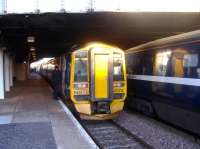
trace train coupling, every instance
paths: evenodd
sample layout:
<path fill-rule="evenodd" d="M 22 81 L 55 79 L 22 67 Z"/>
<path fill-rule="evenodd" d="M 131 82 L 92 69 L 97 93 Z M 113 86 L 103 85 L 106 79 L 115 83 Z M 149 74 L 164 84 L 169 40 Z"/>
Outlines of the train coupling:
<path fill-rule="evenodd" d="M 111 113 L 110 106 L 110 102 L 100 101 L 96 101 L 98 102 L 93 102 L 92 105 L 92 110 L 93 114 L 110 114 Z"/>

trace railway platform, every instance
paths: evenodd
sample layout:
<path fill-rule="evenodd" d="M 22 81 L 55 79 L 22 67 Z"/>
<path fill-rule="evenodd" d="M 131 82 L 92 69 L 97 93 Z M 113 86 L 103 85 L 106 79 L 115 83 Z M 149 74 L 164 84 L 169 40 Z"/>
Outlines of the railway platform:
<path fill-rule="evenodd" d="M 68 109 L 60 101 L 56 101 L 52 99 L 51 90 L 47 83 L 42 79 L 36 75 L 32 75 L 27 81 L 20 81 L 16 82 L 14 86 L 8 94 L 6 94 L 6 99 L 1 101 L 0 102 L 0 148 L 3 149 L 81 149 L 98 148 L 89 136 L 88 136 L 74 118 Z"/>

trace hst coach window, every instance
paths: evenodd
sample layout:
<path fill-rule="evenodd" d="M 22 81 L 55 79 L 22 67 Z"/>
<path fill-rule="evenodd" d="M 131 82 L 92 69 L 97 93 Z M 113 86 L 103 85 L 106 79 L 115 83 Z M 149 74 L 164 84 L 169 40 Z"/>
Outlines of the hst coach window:
<path fill-rule="evenodd" d="M 190 77 L 195 78 L 200 76 L 199 72 L 198 63 L 199 63 L 198 54 L 192 53 L 190 54 L 184 54 L 183 59 L 183 64 L 185 77 Z"/>
<path fill-rule="evenodd" d="M 168 63 L 170 59 L 171 55 L 172 52 L 168 50 L 164 51 L 162 51 L 156 54 L 156 57 L 154 67 L 154 74 L 160 76 L 166 76 L 167 73 Z"/>
<path fill-rule="evenodd" d="M 114 53 L 113 60 L 113 70 L 114 80 L 116 81 L 120 80 L 124 80 L 123 67 L 123 65 L 122 54 L 118 53 Z"/>
<path fill-rule="evenodd" d="M 75 73 L 74 77 L 75 75 L 74 81 L 77 82 L 84 82 L 88 81 L 88 77 L 87 72 L 88 74 L 87 67 L 88 63 L 87 52 L 79 52 L 81 53 L 76 53 L 75 56 Z"/>

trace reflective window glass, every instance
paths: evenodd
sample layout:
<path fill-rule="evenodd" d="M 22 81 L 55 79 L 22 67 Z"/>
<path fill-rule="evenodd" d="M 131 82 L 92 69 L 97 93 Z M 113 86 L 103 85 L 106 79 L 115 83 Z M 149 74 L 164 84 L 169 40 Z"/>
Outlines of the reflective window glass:
<path fill-rule="evenodd" d="M 115 53 L 113 57 L 113 70 L 114 80 L 124 80 L 123 67 L 123 65 L 122 54 L 118 53 Z"/>
<path fill-rule="evenodd" d="M 198 64 L 198 54 L 185 54 L 184 57 L 183 62 L 183 66 L 186 67 L 196 67 Z"/>
<path fill-rule="evenodd" d="M 171 54 L 171 51 L 163 51 L 165 52 L 160 52 L 156 54 L 155 66 L 154 71 L 155 75 L 165 76 L 166 75 L 168 62 L 170 58 Z"/>
<path fill-rule="evenodd" d="M 74 66 L 75 70 L 73 71 L 75 71 L 74 80 L 76 82 L 83 82 L 88 81 L 88 60 L 86 56 L 86 54 L 82 54 L 84 53 L 80 54 L 74 54 L 79 56 L 78 57 L 77 59 L 75 56 L 75 68 Z M 82 55 L 83 57 L 80 56 Z"/>

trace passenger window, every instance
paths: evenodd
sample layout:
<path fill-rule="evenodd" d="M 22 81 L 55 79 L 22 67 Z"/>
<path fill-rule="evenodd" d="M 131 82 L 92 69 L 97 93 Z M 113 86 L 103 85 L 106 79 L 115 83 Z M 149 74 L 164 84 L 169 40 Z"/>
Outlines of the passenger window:
<path fill-rule="evenodd" d="M 127 74 L 133 74 L 133 68 L 134 70 L 133 66 L 133 62 L 134 56 L 133 54 L 130 54 L 126 55 L 126 62 L 127 70 Z M 133 58 L 132 59 L 132 57 L 133 57 Z"/>
<path fill-rule="evenodd" d="M 198 63 L 198 54 L 186 54 L 184 55 L 183 66 L 186 67 L 197 67 Z"/>
<path fill-rule="evenodd" d="M 185 76 L 188 77 L 193 77 L 191 78 L 195 77 L 193 78 L 199 77 L 199 69 L 197 68 L 198 66 L 198 54 L 185 54 L 183 58 L 183 64 L 185 72 Z"/>
<path fill-rule="evenodd" d="M 132 54 L 131 54 L 129 59 L 131 60 L 131 63 L 128 63 L 127 68 L 128 66 L 128 70 L 129 68 L 131 72 L 130 74 L 134 74 L 138 75 L 142 74 L 142 68 L 141 67 L 142 63 L 142 59 L 141 61 L 142 57 L 142 54 L 140 53 L 134 53 Z"/>
<path fill-rule="evenodd" d="M 163 51 L 165 52 L 160 52 L 156 54 L 155 62 L 154 67 L 154 73 L 155 75 L 164 76 L 166 75 L 168 62 L 171 56 L 171 51 Z"/>
<path fill-rule="evenodd" d="M 197 68 L 196 72 L 197 70 L 197 77 L 200 78 L 200 68 Z"/>

